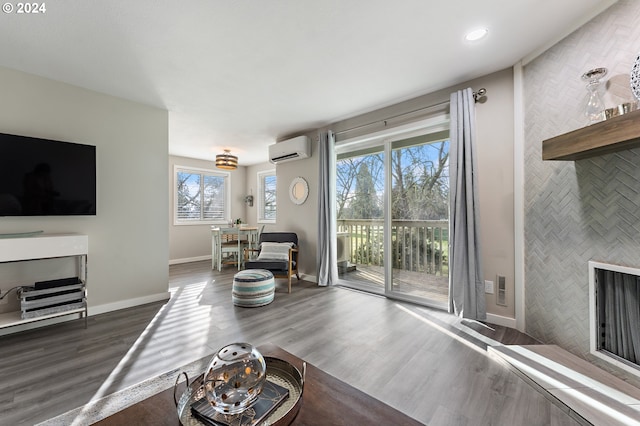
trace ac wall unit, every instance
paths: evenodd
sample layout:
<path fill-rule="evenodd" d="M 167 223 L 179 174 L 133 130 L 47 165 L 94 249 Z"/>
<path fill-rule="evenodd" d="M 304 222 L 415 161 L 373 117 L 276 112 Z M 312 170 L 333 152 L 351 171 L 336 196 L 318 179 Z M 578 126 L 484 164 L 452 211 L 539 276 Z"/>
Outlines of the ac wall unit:
<path fill-rule="evenodd" d="M 300 136 L 295 138 L 283 141 L 269 146 L 269 156 L 270 162 L 275 164 L 311 157 L 311 140 L 306 136 Z"/>

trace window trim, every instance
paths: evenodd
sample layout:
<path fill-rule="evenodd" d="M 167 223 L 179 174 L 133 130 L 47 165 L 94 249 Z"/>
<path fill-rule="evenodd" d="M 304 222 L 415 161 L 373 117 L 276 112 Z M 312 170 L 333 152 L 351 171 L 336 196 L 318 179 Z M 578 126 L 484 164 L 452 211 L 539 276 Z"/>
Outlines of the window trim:
<path fill-rule="evenodd" d="M 172 206 L 173 224 L 177 226 L 192 225 L 228 225 L 231 221 L 231 173 L 212 169 L 178 165 L 176 164 L 173 171 L 173 201 Z M 222 176 L 224 179 L 225 190 L 224 211 L 224 220 L 182 220 L 178 219 L 178 199 L 177 176 L 178 172 L 183 172 L 204 174 L 218 176 Z"/>
<path fill-rule="evenodd" d="M 258 189 L 257 200 L 257 223 L 262 224 L 275 224 L 277 221 L 277 203 L 276 206 L 276 219 L 264 219 L 264 178 L 267 176 L 275 176 L 277 182 L 277 176 L 276 169 L 270 169 L 257 172 L 257 185 Z M 277 184 L 276 186 L 276 200 L 277 198 Z"/>

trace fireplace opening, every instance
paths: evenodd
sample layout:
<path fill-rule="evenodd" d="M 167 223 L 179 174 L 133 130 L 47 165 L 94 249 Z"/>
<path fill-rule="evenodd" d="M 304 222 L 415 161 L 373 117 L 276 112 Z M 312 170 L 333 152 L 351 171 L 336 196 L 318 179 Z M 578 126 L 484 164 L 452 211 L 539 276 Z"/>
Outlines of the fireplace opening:
<path fill-rule="evenodd" d="M 640 269 L 595 262 L 589 262 L 590 292 L 590 309 L 591 353 L 607 361 L 635 374 L 640 376 Z"/>

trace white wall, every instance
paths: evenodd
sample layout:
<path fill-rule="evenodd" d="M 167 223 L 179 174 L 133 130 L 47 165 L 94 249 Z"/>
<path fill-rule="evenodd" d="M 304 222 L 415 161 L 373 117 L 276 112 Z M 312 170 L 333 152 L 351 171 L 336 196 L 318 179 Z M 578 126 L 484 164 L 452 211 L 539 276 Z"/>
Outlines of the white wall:
<path fill-rule="evenodd" d="M 174 264 L 207 259 L 211 259 L 211 225 L 175 225 L 174 220 L 174 166 L 192 167 L 198 169 L 215 170 L 214 160 L 209 161 L 176 156 L 169 156 L 168 166 L 169 180 L 171 182 L 168 186 L 168 202 L 164 207 L 169 215 L 169 240 L 170 244 L 169 255 L 170 263 Z M 244 201 L 246 186 L 246 168 L 241 166 L 231 172 L 230 184 L 231 202 L 231 219 L 241 218 L 243 222 L 247 222 L 247 213 Z"/>
<path fill-rule="evenodd" d="M 514 110 L 513 75 L 512 70 L 508 69 L 485 77 L 469 83 L 474 90 L 483 87 L 487 89 L 487 102 L 476 104 L 478 152 L 480 214 L 484 280 L 495 281 L 495 294 L 486 294 L 487 311 L 494 316 L 488 319 L 496 323 L 501 323 L 495 316 L 515 318 L 515 257 L 514 210 Z M 506 276 L 507 307 L 496 304 L 497 289 L 496 275 Z M 515 328 L 515 323 L 508 322 L 500 324 Z"/>
<path fill-rule="evenodd" d="M 0 98 L 0 132 L 88 144 L 97 146 L 97 215 L 72 217 L 0 217 L 0 233 L 9 233 L 42 230 L 46 233 L 81 233 L 89 236 L 89 265 L 88 294 L 89 312 L 93 314 L 136 304 L 168 298 L 168 220 L 167 209 L 168 111 L 147 106 L 5 68 L 0 68 L 2 91 Z M 6 288 L 10 283 L 2 282 L 3 273 L 0 277 L 0 286 Z M 30 268 L 26 267 L 22 270 L 27 275 Z"/>

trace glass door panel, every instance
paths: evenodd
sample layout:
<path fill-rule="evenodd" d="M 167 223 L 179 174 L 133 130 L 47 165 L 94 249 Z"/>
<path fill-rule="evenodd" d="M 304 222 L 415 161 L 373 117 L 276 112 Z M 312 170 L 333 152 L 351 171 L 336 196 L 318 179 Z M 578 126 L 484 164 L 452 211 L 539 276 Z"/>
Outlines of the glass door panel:
<path fill-rule="evenodd" d="M 448 154 L 449 140 L 434 141 L 427 136 L 395 141 L 391 145 L 390 171 L 391 175 L 390 206 L 390 247 L 391 281 L 390 292 L 407 298 L 419 300 L 428 304 L 446 307 L 448 302 L 448 203 L 449 197 Z"/>
<path fill-rule="evenodd" d="M 384 228 L 385 156 L 382 144 L 376 146 L 338 154 L 336 165 L 337 236 L 338 266 L 339 277 L 345 285 L 380 294 L 385 293 L 384 252 Z"/>

